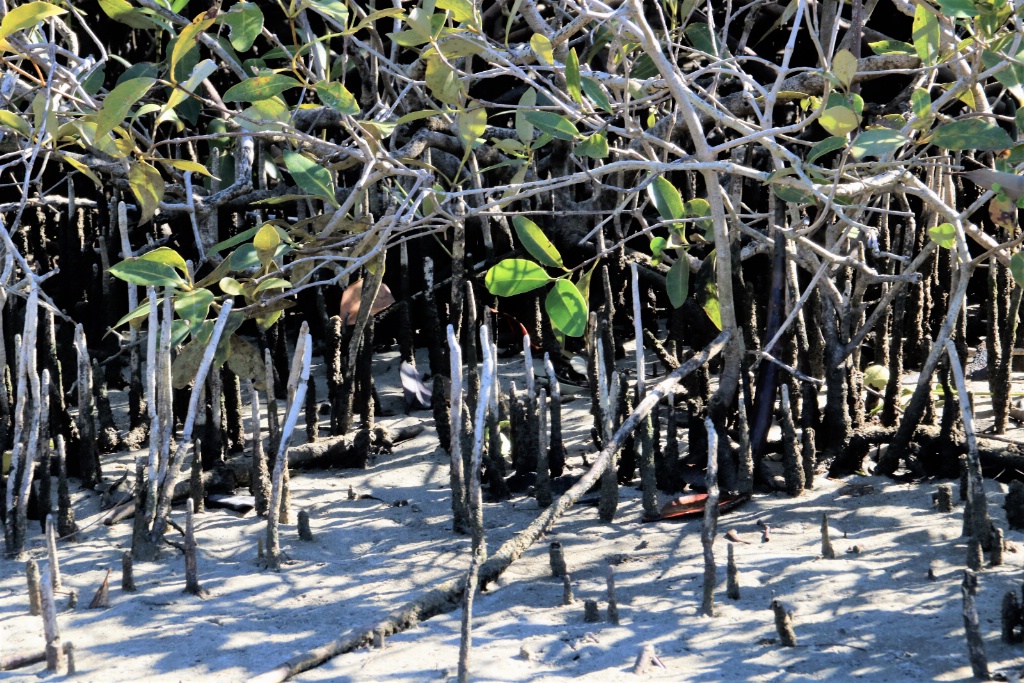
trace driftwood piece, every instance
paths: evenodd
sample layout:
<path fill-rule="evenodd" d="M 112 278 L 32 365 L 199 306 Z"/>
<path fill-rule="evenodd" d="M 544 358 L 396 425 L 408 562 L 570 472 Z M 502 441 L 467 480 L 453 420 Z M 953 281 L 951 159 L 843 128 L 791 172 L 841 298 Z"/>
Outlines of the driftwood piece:
<path fill-rule="evenodd" d="M 25 667 L 35 664 L 46 660 L 46 651 L 42 649 L 38 650 L 12 653 L 0 656 L 0 671 L 7 671 Z"/>
<path fill-rule="evenodd" d="M 496 553 L 481 566 L 479 575 L 481 588 L 494 581 L 539 538 L 549 531 L 558 519 L 578 501 L 597 481 L 612 461 L 612 455 L 659 401 L 682 379 L 720 353 L 732 336 L 725 330 L 710 345 L 670 374 L 651 391 L 624 422 L 594 461 L 591 467 L 574 485 L 547 508 L 529 525 L 500 547 Z M 467 577 L 462 576 L 441 583 L 418 598 L 393 611 L 378 623 L 357 629 L 350 635 L 340 637 L 299 655 L 262 674 L 249 679 L 249 683 L 279 683 L 322 664 L 337 656 L 372 642 L 375 632 L 382 631 L 389 635 L 403 631 L 431 616 L 452 611 L 461 605 Z"/>

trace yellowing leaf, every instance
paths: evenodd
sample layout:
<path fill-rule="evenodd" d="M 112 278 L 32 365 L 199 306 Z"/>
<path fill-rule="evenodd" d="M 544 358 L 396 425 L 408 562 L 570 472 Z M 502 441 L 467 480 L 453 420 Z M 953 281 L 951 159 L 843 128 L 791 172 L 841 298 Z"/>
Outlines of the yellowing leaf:
<path fill-rule="evenodd" d="M 200 15 L 190 24 L 182 29 L 175 44 L 170 57 L 169 71 L 173 78 L 174 71 L 177 64 L 192 48 L 198 40 L 200 35 L 214 24 L 215 19 L 206 19 L 206 13 Z"/>
<path fill-rule="evenodd" d="M 857 70 L 858 64 L 857 58 L 848 50 L 843 49 L 837 52 L 833 59 L 832 68 L 832 72 L 843 86 L 848 89 L 851 85 Z"/>
<path fill-rule="evenodd" d="M 483 136 L 486 129 L 487 119 L 487 113 L 484 107 L 479 107 L 457 115 L 456 122 L 459 138 L 468 154 L 474 141 Z"/>
<path fill-rule="evenodd" d="M 144 162 L 138 161 L 130 164 L 129 173 L 129 183 L 132 191 L 139 203 L 140 209 L 139 223 L 143 224 L 150 220 L 155 214 L 164 195 L 165 189 L 165 184 L 158 170 Z"/>
<path fill-rule="evenodd" d="M 835 106 L 826 109 L 818 120 L 821 126 L 833 136 L 843 136 L 851 132 L 856 129 L 860 122 L 860 117 L 851 109 L 845 106 Z"/>
<path fill-rule="evenodd" d="M 547 37 L 541 34 L 534 34 L 530 40 L 530 46 L 537 55 L 540 60 L 549 65 L 554 66 L 554 59 L 552 43 Z"/>
<path fill-rule="evenodd" d="M 32 2 L 10 9 L 0 24 L 0 38 L 3 38 L 17 31 L 33 27 L 39 22 L 49 17 L 63 14 L 67 11 L 47 2 Z"/>
<path fill-rule="evenodd" d="M 255 235 L 253 241 L 253 245 L 259 260 L 266 269 L 272 261 L 281 240 L 279 235 L 275 227 L 269 223 L 263 225 Z"/>

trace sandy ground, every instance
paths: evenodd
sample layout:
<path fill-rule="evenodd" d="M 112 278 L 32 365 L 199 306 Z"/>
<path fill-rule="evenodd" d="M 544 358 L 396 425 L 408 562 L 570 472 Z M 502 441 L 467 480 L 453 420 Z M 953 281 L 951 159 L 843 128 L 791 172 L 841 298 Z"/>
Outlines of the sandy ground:
<path fill-rule="evenodd" d="M 703 568 L 699 521 L 642 524 L 639 491 L 624 487 L 616 521 L 601 525 L 594 507 L 579 503 L 475 602 L 472 670 L 477 681 L 629 681 L 647 679 L 686 681 L 957 681 L 971 678 L 961 611 L 961 585 L 967 545 L 961 537 L 962 506 L 945 515 L 932 509 L 936 481 L 907 485 L 878 477 L 855 477 L 845 481 L 821 479 L 798 499 L 764 493 L 721 519 L 715 549 L 719 567 L 715 618 L 699 617 Z M 239 681 L 358 627 L 371 624 L 426 589 L 467 570 L 469 539 L 452 536 L 446 460 L 431 428 L 366 469 L 294 474 L 292 508 L 311 512 L 314 542 L 300 542 L 293 526 L 283 527 L 283 544 L 289 560 L 279 573 L 262 569 L 256 557 L 257 538 L 265 533 L 265 520 L 215 509 L 197 517 L 201 585 L 209 592 L 205 600 L 184 594 L 184 562 L 174 550 L 157 563 L 135 563 L 136 594 L 120 590 L 120 557 L 130 542 L 130 522 L 108 527 L 99 524 L 99 495 L 89 490 L 74 493 L 81 540 L 58 546 L 65 586 L 78 591 L 79 607 L 66 610 L 67 596 L 59 596 L 61 637 L 76 644 L 77 681 Z M 461 612 L 452 612 L 388 639 L 383 649 L 362 649 L 299 676 L 296 681 L 440 681 L 455 680 Z M 1006 563 L 981 571 L 978 604 L 991 671 L 1024 669 L 1024 647 L 1000 642 L 999 604 L 1005 592 L 1021 588 L 1024 532 L 1008 531 Z M 0 559 L 0 655 L 43 648 L 42 619 L 28 615 L 23 563 Z M 537 516 L 535 500 L 522 496 L 484 508 L 487 544 L 492 551 Z M 405 416 L 399 409 L 398 363 L 394 353 L 379 355 L 376 374 L 385 406 L 398 414 L 380 421 L 390 426 L 432 421 L 427 411 Z M 582 399 L 565 406 L 570 466 L 582 474 L 582 455 L 593 453 Z M 621 624 L 583 622 L 583 599 L 597 599 L 605 618 L 607 565 L 614 565 Z M 577 602 L 562 606 L 562 580 L 551 577 L 547 542 L 563 544 Z M 774 595 L 792 607 L 798 647 L 780 647 L 769 603 Z M 735 601 L 725 597 L 726 530 L 749 542 L 734 544 L 742 595 Z M 639 677 L 630 671 L 642 645 L 653 644 L 664 666 Z M 85 609 L 108 567 L 112 567 L 109 609 Z M 1004 486 L 987 481 L 992 519 L 1005 529 Z M 828 513 L 837 559 L 820 558 L 821 514 Z M 0 674 L 0 681 L 48 678 L 43 664 Z M 34 523 L 29 544 L 33 557 L 44 557 L 42 537 Z M 122 455 L 105 468 L 113 480 L 132 459 Z M 845 495 L 846 484 L 869 485 L 866 495 Z M 758 519 L 771 524 L 771 541 L 762 542 Z M 347 500 L 349 487 L 378 499 Z"/>

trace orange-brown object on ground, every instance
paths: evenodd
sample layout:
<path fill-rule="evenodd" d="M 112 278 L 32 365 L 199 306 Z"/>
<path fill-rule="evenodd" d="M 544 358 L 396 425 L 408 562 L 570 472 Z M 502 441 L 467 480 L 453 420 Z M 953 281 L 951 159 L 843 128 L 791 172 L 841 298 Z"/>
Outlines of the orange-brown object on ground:
<path fill-rule="evenodd" d="M 359 312 L 362 292 L 362 278 L 347 287 L 342 296 L 339 313 L 343 321 L 347 324 L 353 324 Z M 389 288 L 382 283 L 371 308 L 371 314 L 375 315 L 392 305 L 396 301 Z"/>
<path fill-rule="evenodd" d="M 708 493 L 696 493 L 679 496 L 666 504 L 657 517 L 644 518 L 645 522 L 661 521 L 672 519 L 684 519 L 689 517 L 703 515 Z M 724 512 L 732 509 L 749 500 L 750 495 L 726 496 L 721 497 L 718 505 L 719 511 Z"/>

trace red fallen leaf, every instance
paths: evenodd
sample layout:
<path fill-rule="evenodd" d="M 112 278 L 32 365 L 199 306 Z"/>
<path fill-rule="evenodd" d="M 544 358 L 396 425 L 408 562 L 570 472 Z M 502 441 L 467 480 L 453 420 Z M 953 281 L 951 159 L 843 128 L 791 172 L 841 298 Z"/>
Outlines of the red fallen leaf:
<path fill-rule="evenodd" d="M 661 521 L 673 519 L 683 519 L 703 515 L 708 497 L 707 493 L 696 493 L 679 496 L 665 505 L 657 517 L 644 519 L 645 522 Z M 719 501 L 718 508 L 721 513 L 732 509 L 749 500 L 750 496 L 745 494 L 736 496 L 723 496 Z"/>
<path fill-rule="evenodd" d="M 339 313 L 344 323 L 353 325 L 359 312 L 362 293 L 362 279 L 359 279 L 346 288 L 342 296 Z M 376 315 L 390 306 L 396 301 L 389 288 L 382 283 L 371 308 L 371 315 Z"/>

